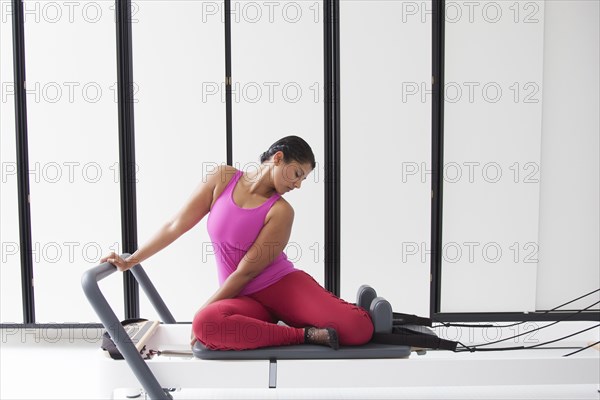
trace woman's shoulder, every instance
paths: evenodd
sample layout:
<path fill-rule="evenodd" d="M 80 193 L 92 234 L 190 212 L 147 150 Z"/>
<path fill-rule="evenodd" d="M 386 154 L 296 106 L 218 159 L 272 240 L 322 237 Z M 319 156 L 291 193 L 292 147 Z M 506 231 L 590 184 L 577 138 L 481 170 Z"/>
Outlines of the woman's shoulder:
<path fill-rule="evenodd" d="M 225 164 L 223 164 L 218 166 L 213 170 L 206 175 L 205 180 L 212 180 L 215 186 L 226 185 L 235 175 L 239 171 L 235 167 Z"/>
<path fill-rule="evenodd" d="M 266 216 L 269 217 L 276 216 L 285 220 L 293 220 L 294 216 L 294 210 L 291 204 L 281 196 L 277 201 L 276 200 Z"/>
<path fill-rule="evenodd" d="M 224 176 L 230 177 L 234 175 L 235 173 L 240 172 L 238 169 L 232 166 L 226 164 L 222 164 L 217 167 L 217 171 L 216 172 Z"/>
<path fill-rule="evenodd" d="M 214 170 L 209 173 L 203 178 L 206 183 L 212 187 L 212 195 L 213 199 L 211 203 L 210 210 L 212 210 L 213 205 L 223 192 L 231 180 L 235 175 L 238 170 L 231 166 L 224 164 L 220 165 Z"/>

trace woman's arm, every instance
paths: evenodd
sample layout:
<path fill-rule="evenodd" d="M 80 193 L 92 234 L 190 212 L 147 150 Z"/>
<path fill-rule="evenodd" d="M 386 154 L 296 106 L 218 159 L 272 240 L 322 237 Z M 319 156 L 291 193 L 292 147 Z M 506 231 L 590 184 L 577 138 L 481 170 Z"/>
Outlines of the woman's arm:
<path fill-rule="evenodd" d="M 213 198 L 213 193 L 217 183 L 221 178 L 221 171 L 223 167 L 219 167 L 215 173 L 207 177 L 205 182 L 200 183 L 181 209 L 170 219 L 142 246 L 125 260 L 121 259 L 118 255 L 113 252 L 109 255 L 101 259 L 100 262 L 111 262 L 121 271 L 125 271 L 147 259 L 169 245 L 194 226 L 209 213 Z"/>
<path fill-rule="evenodd" d="M 272 209 L 272 214 L 263 227 L 254 243 L 246 253 L 238 265 L 237 269 L 225 280 L 223 284 L 207 301 L 200 309 L 218 300 L 236 297 L 239 293 L 250 281 L 261 273 L 263 269 L 270 265 L 277 256 L 283 251 L 289 240 L 294 217 L 294 210 L 288 203 L 282 202 L 278 202 Z"/>

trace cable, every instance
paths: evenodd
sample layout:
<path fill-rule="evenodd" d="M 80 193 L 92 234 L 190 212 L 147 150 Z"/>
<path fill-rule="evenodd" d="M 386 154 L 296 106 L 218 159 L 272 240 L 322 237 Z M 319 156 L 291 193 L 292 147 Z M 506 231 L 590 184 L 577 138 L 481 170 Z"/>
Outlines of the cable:
<path fill-rule="evenodd" d="M 529 331 L 525 332 L 521 334 L 492 342 L 476 345 L 470 347 L 458 342 L 463 346 L 469 349 L 478 347 L 485 346 L 501 342 L 519 337 L 554 325 L 560 322 L 567 320 L 572 317 L 592 307 L 600 302 L 594 303 L 587 307 L 583 309 L 569 315 L 561 321 L 556 321 L 552 323 L 539 328 Z M 473 349 L 469 351 L 474 351 Z M 522 348 L 524 347 L 519 347 Z"/>
<path fill-rule="evenodd" d="M 587 328 L 567 336 L 557 339 L 539 344 L 532 346 L 526 347 L 528 346 L 521 346 L 501 348 L 491 349 L 480 349 L 476 348 L 477 346 L 470 347 L 463 344 L 459 342 L 459 343 L 468 349 L 455 350 L 455 352 L 463 352 L 468 351 L 472 352 L 477 351 L 499 351 L 514 350 L 531 349 L 536 348 L 543 345 L 553 343 L 576 335 L 592 329 L 600 327 L 599 323 L 598 325 Z"/>
<path fill-rule="evenodd" d="M 448 323 L 432 319 L 433 321 L 438 322 L 442 325 L 437 325 L 430 327 L 433 329 L 439 328 L 443 326 L 446 327 L 472 327 L 476 328 L 497 327 L 505 327 L 503 326 L 499 326 L 492 324 L 480 324 L 476 325 L 470 324 L 464 324 Z"/>
<path fill-rule="evenodd" d="M 478 351 L 486 351 L 484 350 L 479 350 L 478 347 L 485 346 L 501 342 L 519 337 L 554 325 L 558 323 L 566 320 L 572 317 L 577 314 L 582 312 L 592 307 L 600 302 L 596 302 L 587 307 L 572 314 L 568 316 L 561 321 L 557 321 L 539 328 L 517 335 L 503 339 L 492 342 L 477 345 L 473 346 L 468 346 L 460 342 L 457 342 L 468 350 L 458 350 L 461 351 L 471 351 L 469 352 Z M 522 346 L 517 347 L 507 348 L 495 349 L 489 351 L 502 350 L 510 350 L 523 349 L 527 347 Z M 564 339 L 571 336 L 567 336 L 557 340 Z"/>
<path fill-rule="evenodd" d="M 468 350 L 454 350 L 457 352 L 464 351 L 468 351 L 473 352 L 478 350 L 483 351 L 476 348 L 489 345 L 516 338 L 522 336 L 526 334 L 531 334 L 531 333 L 556 324 L 561 321 L 557 321 L 548 325 L 529 331 L 523 333 L 518 335 L 514 335 L 510 337 L 492 342 L 480 344 L 472 346 L 468 346 L 459 341 L 456 342 Z M 568 316 L 562 320 L 563 321 L 568 319 L 581 312 L 587 309 L 592 307 L 600 302 L 598 302 L 591 305 Z M 499 350 L 511 350 L 524 349 L 524 346 L 515 347 L 498 349 L 492 351 Z"/>
<path fill-rule="evenodd" d="M 583 309 L 569 315 L 560 321 L 556 321 L 547 325 L 516 335 L 503 339 L 492 342 L 471 346 L 474 347 L 485 346 L 497 343 L 516 338 L 522 336 L 526 334 L 530 334 L 537 331 L 554 325 L 560 322 L 567 320 L 580 313 L 600 303 L 599 301 Z"/>
<path fill-rule="evenodd" d="M 547 313 L 551 311 L 553 311 L 564 306 L 574 302 L 588 296 L 597 292 L 600 291 L 600 288 L 581 296 L 566 303 L 560 305 L 550 310 L 547 310 L 542 313 Z"/>
<path fill-rule="evenodd" d="M 532 348 L 526 348 L 532 350 L 576 350 L 581 348 L 577 346 L 552 346 L 554 347 Z M 462 349 L 454 351 L 457 352 L 463 352 L 468 351 L 472 352 L 479 351 L 496 351 L 496 350 L 500 351 L 507 348 L 489 349 L 483 349 L 479 350 L 474 348 L 473 350 L 468 350 L 472 347 L 467 346 L 460 342 L 457 342 L 466 348 L 466 350 Z M 525 347 L 516 347 L 507 349 L 513 350 L 517 350 L 526 349 Z"/>
<path fill-rule="evenodd" d="M 439 328 L 437 327 L 443 326 L 447 327 L 451 326 L 458 327 L 471 327 L 475 328 L 496 327 L 503 328 L 510 327 L 522 324 L 531 321 L 523 321 L 508 325 L 481 324 L 477 325 L 467 324 L 456 324 L 443 322 L 438 320 L 432 319 L 436 322 L 440 323 L 442 325 L 437 325 L 432 327 L 432 329 Z M 560 308 L 583 298 L 600 291 L 600 288 L 574 299 L 553 308 L 554 309 L 543 311 L 542 315 L 556 310 Z"/>
<path fill-rule="evenodd" d="M 468 327 L 478 328 L 491 327 L 497 327 L 502 328 L 515 326 L 524 323 L 531 321 L 524 321 L 508 325 L 481 324 L 477 325 L 465 324 L 460 324 L 446 323 L 442 321 L 434 320 L 443 326 Z M 542 315 L 558 309 L 564 306 L 574 302 L 597 292 L 600 291 L 600 288 L 574 299 L 553 308 L 554 309 L 543 311 Z M 431 328 L 437 328 L 441 326 L 438 325 Z"/>
<path fill-rule="evenodd" d="M 538 347 L 544 344 L 554 343 L 555 342 L 574 336 L 578 334 L 595 328 L 600 327 L 600 324 L 598 324 L 598 325 L 587 328 L 575 333 L 564 337 L 540 344 L 529 347 L 529 348 L 533 348 Z"/>
<path fill-rule="evenodd" d="M 569 353 L 565 355 L 563 355 L 563 357 L 567 357 L 580 352 L 587 349 L 592 347 L 598 344 L 600 344 L 600 341 L 595 342 L 583 348 L 580 348 L 579 350 Z"/>

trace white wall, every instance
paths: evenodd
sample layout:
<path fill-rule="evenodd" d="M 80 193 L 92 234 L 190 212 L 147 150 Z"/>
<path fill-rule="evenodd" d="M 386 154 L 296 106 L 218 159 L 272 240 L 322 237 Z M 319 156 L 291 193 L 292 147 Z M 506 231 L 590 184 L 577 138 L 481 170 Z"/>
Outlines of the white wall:
<path fill-rule="evenodd" d="M 535 290 L 537 259 L 528 255 L 537 248 L 538 236 L 539 178 L 542 102 L 542 86 L 544 23 L 544 2 L 485 2 L 449 2 L 446 7 L 445 52 L 444 168 L 441 312 L 484 312 L 531 311 L 535 309 Z"/>
<path fill-rule="evenodd" d="M 551 308 L 599 288 L 600 279 L 599 236 L 599 158 L 599 114 L 600 104 L 599 63 L 600 34 L 599 30 L 600 6 L 598 1 L 547 1 L 545 8 L 544 87 L 543 133 L 542 140 L 540 204 L 540 245 L 536 300 L 536 307 L 543 310 Z M 566 306 L 571 309 L 585 308 L 600 300 L 600 293 Z"/>
<path fill-rule="evenodd" d="M 22 322 L 23 318 L 21 303 L 20 280 L 20 258 L 18 252 L 19 235 L 18 228 L 18 206 L 16 170 L 16 152 L 14 116 L 14 97 L 8 94 L 8 90 L 13 80 L 11 28 L 10 15 L 6 15 L 5 7 L 9 6 L 9 2 L 2 2 L 0 10 L 0 84 L 1 101 L 0 106 L 0 156 L 2 177 L 0 195 L 0 239 L 2 243 L 1 253 L 0 284 L 0 321 L 5 322 Z"/>
<path fill-rule="evenodd" d="M 224 59 L 224 35 L 221 21 L 208 15 L 212 2 L 171 1 L 167 2 L 140 2 L 132 28 L 134 79 L 140 88 L 135 107 L 136 151 L 136 162 L 139 167 L 137 190 L 138 218 L 138 239 L 140 247 L 182 207 L 194 190 L 215 166 L 226 161 L 225 122 L 225 106 L 219 93 L 212 95 L 210 90 L 218 90 L 225 74 Z M 175 242 L 142 263 L 177 321 L 191 321 L 194 313 L 217 288 L 216 264 L 210 252 L 210 239 L 206 230 L 206 218 Z M 140 294 L 141 315 L 156 316 L 145 296 Z"/>
<path fill-rule="evenodd" d="M 113 12 L 109 2 L 86 2 L 73 4 L 25 1 L 25 37 L 31 216 L 36 319 L 40 323 L 97 321 L 94 313 L 84 299 L 80 284 L 81 273 L 96 263 L 101 255 L 120 246 L 120 208 L 118 174 L 118 133 L 117 126 L 115 36 Z M 21 299 L 20 254 L 12 250 L 19 246 L 16 194 L 16 174 L 8 173 L 2 178 L 2 299 L 1 304 L 2 322 L 22 322 Z M 2 169 L 9 172 L 16 160 L 14 117 L 13 75 L 10 65 L 12 59 L 11 4 L 3 0 L 1 6 L 2 92 L 1 115 L 2 127 Z M 119 311 L 122 307 L 121 283 L 116 280 L 105 285 L 108 294 Z"/>
<path fill-rule="evenodd" d="M 598 288 L 599 272 L 598 160 L 599 58 L 599 2 L 581 1 L 549 1 L 545 2 L 484 2 L 475 7 L 470 21 L 465 3 L 455 3 L 447 9 L 446 52 L 445 162 L 446 168 L 444 196 L 444 244 L 442 276 L 442 311 L 529 311 L 550 309 Z M 496 103 L 480 96 L 479 89 L 486 83 L 493 82 L 503 89 L 503 95 Z M 598 293 L 566 307 L 572 309 L 587 307 L 600 299 Z M 465 160 L 474 162 L 473 182 L 469 181 Z M 467 101 L 468 87 L 460 82 L 468 82 L 475 87 L 473 101 Z M 453 82 L 463 89 L 462 98 L 447 86 Z M 480 166 L 497 163 L 488 175 Z M 497 183 L 493 180 L 495 169 L 503 174 Z M 501 257 L 495 257 L 495 247 L 501 250 Z M 462 179 L 452 180 L 462 171 Z M 482 250 L 489 244 L 489 255 Z M 498 6 L 502 14 L 494 13 Z"/>
<path fill-rule="evenodd" d="M 355 302 L 357 288 L 362 284 L 369 284 L 390 301 L 395 309 L 423 315 L 429 314 L 429 259 L 425 247 L 429 248 L 430 226 L 430 182 L 424 171 L 430 163 L 431 135 L 431 96 L 427 95 L 431 73 L 431 33 L 430 16 L 412 13 L 414 2 L 393 1 L 342 1 L 340 7 L 341 112 L 341 296 Z M 431 9 L 430 1 L 417 4 L 421 13 Z"/>

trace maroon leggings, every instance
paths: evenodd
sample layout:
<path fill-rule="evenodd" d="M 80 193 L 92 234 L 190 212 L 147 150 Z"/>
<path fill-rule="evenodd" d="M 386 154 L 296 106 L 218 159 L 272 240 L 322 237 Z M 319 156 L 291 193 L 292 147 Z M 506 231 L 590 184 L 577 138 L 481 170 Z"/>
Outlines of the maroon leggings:
<path fill-rule="evenodd" d="M 257 292 L 244 296 L 221 300 L 212 303 L 197 313 L 194 318 L 192 328 L 196 338 L 207 347 L 211 349 L 228 350 L 252 349 L 267 346 L 287 345 L 304 343 L 304 327 L 314 326 L 320 328 L 331 327 L 337 330 L 340 345 L 360 345 L 366 343 L 371 339 L 374 328 L 369 314 L 365 309 L 344 301 L 325 289 L 311 276 L 300 270 L 288 274 L 275 283 Z M 289 326 L 276 324 L 280 320 Z"/>

